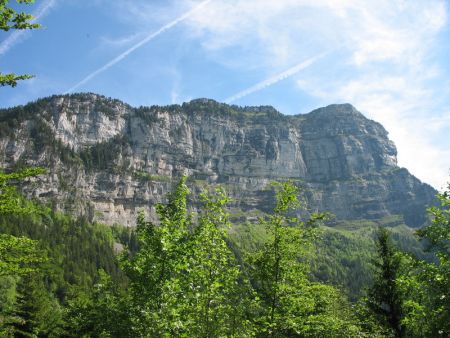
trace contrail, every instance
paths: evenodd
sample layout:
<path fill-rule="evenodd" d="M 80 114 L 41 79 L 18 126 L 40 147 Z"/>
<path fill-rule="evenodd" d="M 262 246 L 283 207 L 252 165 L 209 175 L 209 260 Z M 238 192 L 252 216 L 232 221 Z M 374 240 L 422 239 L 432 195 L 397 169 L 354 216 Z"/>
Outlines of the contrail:
<path fill-rule="evenodd" d="M 64 93 L 64 94 L 68 94 L 89 81 L 96 76 L 101 73 L 105 71 L 128 56 L 130 54 L 137 49 L 141 47 L 158 36 L 171 28 L 186 19 L 202 7 L 212 1 L 210 0 L 206 0 L 179 17 L 163 26 L 140 41 L 116 57 L 110 61 L 87 76 Z"/>
<path fill-rule="evenodd" d="M 14 30 L 0 45 L 0 56 L 6 53 L 18 42 L 30 31 L 27 30 Z M 57 2 L 54 0 L 47 0 L 42 3 L 33 15 L 33 22 L 37 21 L 44 17 L 55 4 Z"/>
<path fill-rule="evenodd" d="M 310 66 L 314 63 L 319 59 L 320 59 L 330 52 L 328 51 L 315 56 L 310 58 L 292 67 L 285 71 L 260 82 L 253 86 L 241 91 L 234 95 L 227 98 L 224 102 L 230 103 L 244 97 L 261 90 L 294 75 L 300 71 Z"/>

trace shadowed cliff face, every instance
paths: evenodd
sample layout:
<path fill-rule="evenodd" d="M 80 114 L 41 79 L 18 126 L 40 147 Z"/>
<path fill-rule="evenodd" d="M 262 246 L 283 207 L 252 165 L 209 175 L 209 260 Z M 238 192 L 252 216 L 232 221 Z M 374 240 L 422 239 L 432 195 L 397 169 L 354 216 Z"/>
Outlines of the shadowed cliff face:
<path fill-rule="evenodd" d="M 0 149 L 2 166 L 10 168 L 21 165 L 40 165 L 49 168 L 49 175 L 42 178 L 38 188 L 24 187 L 26 193 L 44 198 L 58 207 L 108 223 L 134 224 L 137 211 L 143 207 L 153 215 L 155 203 L 163 200 L 165 194 L 170 190 L 173 178 L 189 174 L 194 191 L 207 184 L 223 184 L 234 199 L 233 207 L 246 211 L 255 209 L 265 211 L 271 209 L 272 193 L 266 189 L 268 182 L 279 179 L 291 179 L 301 186 L 310 210 L 330 211 L 340 219 L 381 218 L 392 215 L 401 215 L 410 226 L 420 226 L 425 220 L 425 207 L 431 204 L 436 192 L 429 186 L 422 183 L 403 169 L 397 167 L 395 145 L 388 139 L 386 130 L 379 124 L 366 118 L 349 104 L 327 106 L 304 115 L 284 116 L 271 107 L 245 107 L 231 106 L 206 99 L 198 99 L 182 105 L 142 107 L 134 108 L 119 101 L 92 94 L 77 94 L 43 99 L 25 106 L 0 111 Z"/>

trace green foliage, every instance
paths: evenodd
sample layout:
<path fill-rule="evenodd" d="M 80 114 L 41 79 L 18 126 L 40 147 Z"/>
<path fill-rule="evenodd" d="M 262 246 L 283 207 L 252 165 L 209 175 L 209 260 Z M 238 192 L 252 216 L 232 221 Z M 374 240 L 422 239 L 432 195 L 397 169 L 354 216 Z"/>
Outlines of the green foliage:
<path fill-rule="evenodd" d="M 16 276 L 34 271 L 36 264 L 46 261 L 45 254 L 37 248 L 37 242 L 25 237 L 17 237 L 5 234 L 0 234 L 0 276 L 7 275 Z M 16 214 L 31 214 L 39 211 L 33 204 L 26 201 L 17 193 L 14 183 L 18 183 L 27 178 L 36 176 L 45 172 L 43 168 L 28 168 L 21 171 L 7 174 L 0 172 L 0 215 Z"/>
<path fill-rule="evenodd" d="M 374 221 L 343 221 L 332 227 L 328 226 L 320 226 L 319 238 L 314 243 L 314 255 L 311 260 L 311 276 L 313 280 L 333 285 L 345 292 L 351 301 L 355 302 L 365 295 L 365 290 L 373 283 L 371 263 L 376 253 L 374 240 L 378 226 Z M 253 251 L 264 243 L 267 239 L 267 229 L 257 223 L 238 223 L 244 218 L 242 213 L 233 212 L 231 218 L 234 223 L 229 233 L 235 252 L 239 256 L 245 255 L 246 252 Z M 399 225 L 390 228 L 392 240 L 399 248 L 429 262 L 433 260 L 432 255 L 424 253 L 424 246 L 418 241 L 413 230 L 403 225 Z M 245 216 L 254 218 L 261 217 L 262 213 L 247 212 Z M 326 224 L 331 223 L 327 220 Z"/>
<path fill-rule="evenodd" d="M 137 117 L 144 121 L 147 125 L 151 125 L 162 121 L 157 117 L 157 113 L 158 111 L 154 108 L 156 107 L 147 107 L 141 106 L 139 107 L 134 109 L 135 115 Z"/>
<path fill-rule="evenodd" d="M 102 270 L 99 270 L 99 279 L 91 292 L 84 290 L 74 290 L 66 305 L 64 313 L 65 324 L 64 325 L 64 336 L 69 337 L 124 337 L 136 337 L 133 333 L 131 319 L 129 313 L 129 301 L 123 290 L 111 279 L 109 275 Z"/>
<path fill-rule="evenodd" d="M 29 29 L 38 28 L 40 24 L 35 24 L 28 22 L 33 19 L 32 15 L 24 13 L 23 12 L 19 13 L 13 9 L 8 6 L 9 0 L 0 0 L 0 29 L 4 31 L 8 31 L 11 29 Z M 15 0 L 19 3 L 29 4 L 34 2 L 34 0 Z"/>
<path fill-rule="evenodd" d="M 80 151 L 78 155 L 87 170 L 92 171 L 93 169 L 98 170 L 111 170 L 115 169 L 115 162 L 124 151 L 127 145 L 127 140 L 123 137 L 118 137 L 118 136 L 104 142 L 98 143 L 90 147 Z"/>
<path fill-rule="evenodd" d="M 145 182 L 149 181 L 164 182 L 168 183 L 171 182 L 171 178 L 170 176 L 156 175 L 152 175 L 146 172 L 142 171 L 135 171 L 133 174 L 134 178 L 135 178 L 141 181 Z"/>
<path fill-rule="evenodd" d="M 44 281 L 44 273 L 42 272 L 25 275 L 21 278 L 17 287 L 17 295 L 14 308 L 5 318 L 4 329 L 7 336 L 32 337 L 42 336 L 49 337 L 59 337 L 61 333 L 61 308 L 53 293 L 48 288 Z"/>
<path fill-rule="evenodd" d="M 35 271 L 36 267 L 38 264 L 46 261 L 45 253 L 38 248 L 38 242 L 25 237 L 17 237 L 5 234 L 0 234 L 0 276 L 16 276 L 29 273 Z"/>
<path fill-rule="evenodd" d="M 437 196 L 441 203 L 441 207 L 431 207 L 428 211 L 431 217 L 431 224 L 418 231 L 419 237 L 426 241 L 430 250 L 436 254 L 436 261 L 431 263 L 423 260 L 416 259 L 408 255 L 404 255 L 405 265 L 402 275 L 398 278 L 397 282 L 403 293 L 404 300 L 403 304 L 405 315 L 403 321 L 408 337 L 446 337 L 450 335 L 450 264 L 449 260 L 450 252 L 450 185 L 448 190 Z"/>
<path fill-rule="evenodd" d="M 272 122 L 275 120 L 282 120 L 286 118 L 271 106 L 249 107 L 243 107 L 222 103 L 209 99 L 199 98 L 182 104 L 181 109 L 188 114 L 197 115 L 203 114 L 208 115 L 213 115 L 221 117 L 232 117 L 242 123 L 256 123 Z M 180 110 L 180 106 L 169 106 L 173 112 L 174 111 Z"/>
<path fill-rule="evenodd" d="M 158 225 L 146 221 L 143 213 L 139 213 L 136 232 L 119 226 L 109 227 L 55 213 L 24 200 L 16 191 L 13 185 L 41 173 L 41 169 L 25 169 L 19 172 L 0 175 L 0 234 L 0 336 L 169 337 L 386 337 L 394 336 L 423 337 L 447 336 L 450 319 L 448 310 L 449 270 L 448 256 L 450 205 L 448 192 L 441 195 L 442 208 L 431 208 L 432 223 L 418 234 L 428 242 L 436 257 L 434 262 L 414 258 L 410 255 L 401 254 L 394 248 L 391 237 L 401 245 L 412 246 L 409 230 L 392 218 L 385 222 L 396 225 L 390 233 L 382 229 L 377 233 L 375 246 L 369 242 L 373 235 L 373 223 L 356 230 L 351 223 L 327 229 L 319 224 L 327 215 L 314 214 L 304 222 L 296 217 L 299 190 L 289 182 L 275 183 L 277 201 L 273 214 L 262 214 L 259 224 L 242 225 L 230 230 L 229 216 L 225 209 L 229 199 L 221 188 L 200 195 L 197 214 L 189 214 L 187 179 L 182 178 L 165 203 L 157 205 Z M 378 257 L 375 263 L 376 271 L 367 301 L 351 305 L 342 291 L 317 280 L 333 280 L 338 286 L 346 274 L 357 280 L 359 274 L 367 274 L 366 262 L 371 256 L 371 247 L 375 247 Z M 121 255 L 121 265 L 128 279 L 118 269 L 113 248 L 115 240 L 125 245 Z M 340 284 L 350 289 L 368 281 L 361 279 L 354 284 Z"/>
<path fill-rule="evenodd" d="M 17 193 L 14 183 L 18 184 L 28 178 L 36 176 L 45 172 L 43 168 L 29 168 L 8 174 L 0 173 L 0 275 L 17 275 L 26 274 L 36 269 L 37 264 L 47 260 L 47 251 L 56 274 L 61 294 L 66 287 L 66 283 L 90 286 L 100 267 L 117 277 L 120 275 L 115 260 L 115 256 L 111 246 L 113 240 L 110 228 L 94 224 L 89 224 L 83 217 L 77 220 L 61 215 L 50 212 L 48 209 L 26 200 Z"/>
<path fill-rule="evenodd" d="M 250 324 L 245 315 L 247 311 L 251 309 L 252 305 L 250 286 L 243 276 L 232 252 L 227 245 L 226 239 L 226 231 L 229 226 L 228 216 L 224 209 L 229 200 L 223 190 L 218 187 L 214 194 L 202 193 L 200 197 L 203 207 L 199 217 L 198 223 L 188 241 L 189 249 L 186 257 L 187 261 L 186 269 L 187 273 L 181 275 L 180 281 L 182 286 L 184 302 L 186 323 L 189 323 L 189 335 L 197 337 L 244 337 L 250 334 L 249 330 Z"/>
<path fill-rule="evenodd" d="M 7 301 L 5 305 L 0 306 L 0 333 L 5 336 L 32 336 L 41 335 L 52 336 L 58 326 L 59 318 L 57 314 L 58 303 L 43 285 L 42 264 L 47 261 L 46 251 L 39 248 L 39 243 L 26 237 L 18 237 L 7 234 L 0 233 L 0 277 L 3 282 L 11 282 L 8 286 L 0 288 L 2 292 L 1 297 Z M 29 216 L 42 211 L 32 203 L 26 201 L 16 192 L 16 188 L 12 183 L 18 183 L 27 178 L 39 175 L 46 171 L 41 168 L 30 168 L 8 174 L 0 173 L 0 215 L 6 216 Z"/>
<path fill-rule="evenodd" d="M 346 318 L 345 303 L 341 301 L 342 296 L 333 287 L 309 281 L 309 264 L 307 259 L 314 240 L 317 239 L 317 222 L 323 219 L 325 215 L 315 215 L 306 223 L 288 214 L 289 210 L 298 208 L 299 204 L 297 197 L 298 189 L 288 181 L 277 185 L 279 189 L 276 194 L 277 202 L 273 215 L 261 220 L 261 224 L 267 227 L 268 237 L 262 248 L 251 255 L 249 261 L 251 268 L 252 283 L 260 300 L 260 313 L 255 319 L 259 336 L 281 337 L 296 336 L 309 337 L 326 336 L 354 336 L 358 333 L 358 329 L 351 321 L 350 317 Z"/>
<path fill-rule="evenodd" d="M 390 237 L 390 233 L 386 228 L 380 227 L 377 234 L 376 244 L 377 248 L 377 259 L 373 262 L 376 270 L 374 278 L 374 282 L 368 293 L 368 306 L 378 317 L 380 323 L 392 329 L 396 337 L 403 337 L 404 333 L 404 329 L 401 323 L 403 317 L 402 306 L 402 297 L 396 281 L 399 275 L 401 266 L 401 258 L 394 246 Z"/>
<path fill-rule="evenodd" d="M 370 262 L 373 257 L 375 249 L 371 236 L 372 232 L 364 234 L 351 231 L 344 231 L 340 229 L 324 227 L 319 240 L 316 243 L 316 253 L 311 263 L 312 274 L 315 280 L 333 284 L 343 289 L 349 296 L 350 300 L 355 301 L 362 296 L 364 287 L 370 285 L 372 281 L 370 266 Z"/>
<path fill-rule="evenodd" d="M 450 254 L 450 184 L 446 192 L 437 195 L 440 202 L 440 207 L 435 206 L 428 209 L 428 211 L 432 219 L 431 224 L 422 229 L 418 230 L 417 232 L 420 238 L 427 239 L 429 242 L 430 246 L 436 250 L 439 258 L 448 261 Z"/>
<path fill-rule="evenodd" d="M 48 258 L 52 273 L 52 280 L 56 285 L 56 291 L 60 299 L 64 299 L 70 285 L 78 285 L 89 289 L 97 276 L 98 269 L 103 269 L 113 276 L 115 280 L 122 280 L 123 276 L 119 270 L 113 247 L 113 236 L 109 227 L 98 224 L 91 224 L 83 218 L 74 219 L 64 215 L 48 212 L 41 215 L 12 215 L 0 217 L 0 233 L 6 234 L 18 237 L 23 237 L 35 244 L 35 247 L 42 251 L 48 252 Z"/>
<path fill-rule="evenodd" d="M 187 211 L 186 198 L 189 192 L 185 184 L 187 178 L 183 178 L 169 197 L 168 203 L 158 205 L 157 210 L 160 222 L 158 226 L 145 221 L 143 214 L 139 214 L 137 230 L 139 242 L 139 249 L 135 255 L 124 258 L 124 268 L 130 280 L 135 326 L 140 336 L 245 337 L 248 333 L 249 321 L 244 318 L 244 304 L 248 299 L 247 295 L 249 284 L 244 282 L 234 257 L 225 240 L 226 229 L 228 221 L 224 206 L 229 200 L 221 189 L 213 195 L 205 193 L 201 195 L 203 206 L 196 225 Z"/>
<path fill-rule="evenodd" d="M 173 278 L 181 272 L 185 266 L 183 259 L 183 255 L 187 238 L 190 219 L 186 212 L 186 197 L 189 191 L 185 184 L 185 179 L 182 179 L 170 196 L 166 205 L 160 204 L 156 208 L 160 219 L 159 227 L 146 221 L 142 212 L 139 216 L 137 222 L 137 234 L 139 245 L 139 249 L 134 256 L 127 255 L 123 260 L 123 267 L 130 280 L 131 294 L 133 305 L 135 325 L 139 333 L 143 336 L 161 336 L 177 329 L 179 325 L 175 324 L 177 313 L 172 313 L 169 304 L 175 300 L 180 291 L 171 282 Z"/>
<path fill-rule="evenodd" d="M 33 18 L 33 16 L 22 12 L 18 12 L 9 6 L 9 0 L 0 0 L 0 30 L 7 31 L 11 29 L 34 29 L 40 27 L 40 25 L 35 23 L 30 22 Z M 12 73 L 8 74 L 4 74 L 0 73 L 0 86 L 10 86 L 15 87 L 18 81 L 31 78 L 34 76 L 28 75 L 17 75 Z M 17 3 L 29 4 L 35 1 L 32 0 L 16 0 Z"/>
<path fill-rule="evenodd" d="M 368 306 L 366 298 L 362 298 L 351 305 L 352 314 L 356 320 L 357 324 L 362 330 L 361 337 L 386 338 L 395 336 L 392 330 L 384 325 L 381 325 L 377 314 L 372 311 Z"/>
<path fill-rule="evenodd" d="M 121 225 L 115 224 L 111 228 L 112 235 L 115 241 L 123 246 L 125 250 L 127 250 L 132 254 L 136 253 L 139 247 L 135 229 L 130 227 L 126 227 Z"/>
<path fill-rule="evenodd" d="M 69 288 L 76 286 L 81 290 L 89 289 L 97 275 L 98 268 L 104 268 L 118 281 L 122 281 L 116 262 L 112 246 L 113 239 L 111 229 L 100 225 L 91 225 L 83 219 L 74 220 L 69 217 L 52 213 L 47 209 L 26 200 L 18 194 L 13 183 L 19 183 L 27 178 L 43 173 L 44 169 L 34 168 L 8 174 L 0 173 L 0 298 L 0 335 L 4 336 L 37 337 L 35 336 L 59 337 L 62 333 L 61 301 L 65 300 L 66 293 Z"/>
<path fill-rule="evenodd" d="M 332 227 L 324 227 L 319 240 L 316 243 L 316 254 L 312 262 L 312 273 L 315 279 L 326 283 L 330 283 L 344 290 L 348 295 L 351 301 L 356 301 L 365 295 L 365 291 L 373 282 L 372 275 L 373 271 L 371 263 L 376 255 L 376 248 L 374 240 L 380 222 L 376 222 L 365 220 L 359 220 L 357 221 L 343 221 Z M 397 248 L 427 261 L 433 261 L 431 255 L 424 252 L 424 247 L 419 241 L 415 235 L 414 230 L 402 224 L 389 227 L 392 240 Z"/>
<path fill-rule="evenodd" d="M 34 213 L 39 211 L 34 205 L 26 201 L 17 193 L 15 184 L 17 184 L 27 178 L 36 176 L 46 172 L 46 170 L 42 168 L 27 168 L 20 171 L 7 174 L 0 171 L 0 214 L 9 214 L 13 213 L 15 214 Z"/>
<path fill-rule="evenodd" d="M 34 76 L 26 74 L 21 75 L 17 75 L 13 73 L 4 74 L 0 73 L 0 86 L 7 86 L 16 87 L 18 81 L 29 79 L 33 78 Z"/>

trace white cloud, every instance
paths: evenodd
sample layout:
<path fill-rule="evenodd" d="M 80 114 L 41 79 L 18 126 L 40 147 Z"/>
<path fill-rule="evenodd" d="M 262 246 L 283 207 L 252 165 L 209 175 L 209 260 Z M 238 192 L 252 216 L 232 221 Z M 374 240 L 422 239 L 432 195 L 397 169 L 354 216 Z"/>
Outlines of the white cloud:
<path fill-rule="evenodd" d="M 450 141 L 444 136 L 450 128 L 450 116 L 444 113 L 430 117 L 430 112 L 435 112 L 436 108 L 433 99 L 433 91 L 427 89 L 419 78 L 413 75 L 393 76 L 368 73 L 343 84 L 338 80 L 329 83 L 318 91 L 314 89 L 321 84 L 313 81 L 297 81 L 300 88 L 323 100 L 331 100 L 335 102 L 350 102 L 354 105 L 368 117 L 382 123 L 388 131 L 390 137 L 395 143 L 398 149 L 398 164 L 407 168 L 415 175 L 424 181 L 438 188 L 443 188 L 448 180 L 450 165 Z"/>
<path fill-rule="evenodd" d="M 258 70 L 265 76 L 276 74 L 311 55 L 316 55 L 326 50 L 334 50 L 320 66 L 314 65 L 298 81 L 298 88 L 323 104 L 338 102 L 350 102 L 369 117 L 381 122 L 389 132 L 399 151 L 399 164 L 406 167 L 421 179 L 439 188 L 447 182 L 450 165 L 450 140 L 444 135 L 449 125 L 448 111 L 449 97 L 448 86 L 440 76 L 441 66 L 435 57 L 439 46 L 439 35 L 447 23 L 447 9 L 445 1 L 382 0 L 374 1 L 350 0 L 346 1 L 324 0 L 309 1 L 303 0 L 240 0 L 218 1 L 212 2 L 203 12 L 192 16 L 186 21 L 191 37 L 202 40 L 202 46 L 211 59 L 242 72 Z M 273 82 L 269 79 L 230 97 L 228 101 L 234 101 Z M 230 59 L 229 50 L 239 50 L 239 59 Z"/>

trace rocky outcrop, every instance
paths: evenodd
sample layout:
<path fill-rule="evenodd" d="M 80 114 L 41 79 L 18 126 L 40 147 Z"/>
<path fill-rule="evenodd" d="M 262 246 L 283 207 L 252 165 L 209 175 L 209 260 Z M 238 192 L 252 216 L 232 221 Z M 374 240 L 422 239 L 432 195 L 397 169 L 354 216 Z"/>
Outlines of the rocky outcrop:
<path fill-rule="evenodd" d="M 206 99 L 198 99 L 182 105 L 142 107 L 134 108 L 119 101 L 92 94 L 76 94 L 48 98 L 23 106 L 0 111 L 0 157 L 2 167 L 11 168 L 26 164 L 49 167 L 49 174 L 42 177 L 38 188 L 28 185 L 23 188 L 26 193 L 46 200 L 58 208 L 72 211 L 106 223 L 134 224 L 137 210 L 144 208 L 154 215 L 154 205 L 163 199 L 175 178 L 188 174 L 193 190 L 198 189 L 207 184 L 222 184 L 234 198 L 233 207 L 246 211 L 254 209 L 265 211 L 271 208 L 273 193 L 266 188 L 271 180 L 290 179 L 300 185 L 310 210 L 330 211 L 340 219 L 377 218 L 399 214 L 410 226 L 420 226 L 425 220 L 425 207 L 432 203 L 436 191 L 397 166 L 396 149 L 383 126 L 366 118 L 349 104 L 331 105 L 304 115 L 284 116 L 271 107 L 245 107 L 231 106 Z"/>

